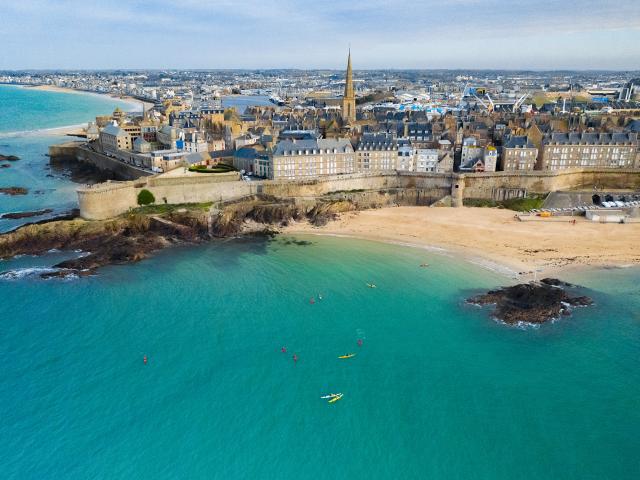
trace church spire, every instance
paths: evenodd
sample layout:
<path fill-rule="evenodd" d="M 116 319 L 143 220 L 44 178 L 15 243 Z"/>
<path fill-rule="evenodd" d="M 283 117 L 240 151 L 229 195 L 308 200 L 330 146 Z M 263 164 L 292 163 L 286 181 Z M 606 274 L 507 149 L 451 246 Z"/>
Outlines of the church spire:
<path fill-rule="evenodd" d="M 344 98 L 350 98 L 356 96 L 354 95 L 353 82 L 352 71 L 351 54 L 349 48 L 347 66 L 346 75 Z"/>
<path fill-rule="evenodd" d="M 355 96 L 353 84 L 353 79 L 351 57 L 350 49 L 349 49 L 345 83 L 345 87 L 342 105 L 342 118 L 345 123 L 354 123 L 356 119 L 355 110 Z"/>

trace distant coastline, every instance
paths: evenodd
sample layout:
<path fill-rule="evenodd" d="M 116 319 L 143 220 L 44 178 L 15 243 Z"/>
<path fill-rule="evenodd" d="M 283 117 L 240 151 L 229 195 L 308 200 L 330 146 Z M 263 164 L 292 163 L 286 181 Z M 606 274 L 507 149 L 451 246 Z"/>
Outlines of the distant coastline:
<path fill-rule="evenodd" d="M 107 98 L 123 102 L 127 104 L 127 110 L 138 111 L 150 108 L 154 105 L 149 102 L 145 102 L 129 96 L 118 96 L 111 94 L 88 91 L 50 85 L 28 85 L 9 83 L 0 83 L 0 86 L 5 86 L 58 93 L 79 95 L 94 96 L 101 98 Z M 87 123 L 94 120 L 94 118 L 88 118 L 86 122 L 60 126 L 22 131 L 13 131 L 0 133 L 0 138 L 30 135 L 62 135 L 73 136 L 84 135 Z"/>
<path fill-rule="evenodd" d="M 33 86 L 25 85 L 26 88 L 30 88 L 36 90 L 64 93 L 68 93 L 90 95 L 107 96 L 107 97 L 123 101 L 132 105 L 138 106 L 142 105 L 146 109 L 153 107 L 154 103 L 143 101 L 127 95 L 123 96 L 119 96 L 108 93 L 101 93 L 75 89 L 66 87 L 62 87 L 50 85 L 35 85 Z"/>

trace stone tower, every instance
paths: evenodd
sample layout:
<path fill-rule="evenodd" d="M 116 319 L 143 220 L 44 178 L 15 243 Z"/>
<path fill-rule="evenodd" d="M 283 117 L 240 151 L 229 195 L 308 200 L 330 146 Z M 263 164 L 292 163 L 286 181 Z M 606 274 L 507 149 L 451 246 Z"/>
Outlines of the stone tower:
<path fill-rule="evenodd" d="M 342 119 L 345 124 L 354 124 L 356 120 L 356 106 L 354 89 L 353 84 L 350 50 L 349 50 L 344 93 L 342 104 Z"/>

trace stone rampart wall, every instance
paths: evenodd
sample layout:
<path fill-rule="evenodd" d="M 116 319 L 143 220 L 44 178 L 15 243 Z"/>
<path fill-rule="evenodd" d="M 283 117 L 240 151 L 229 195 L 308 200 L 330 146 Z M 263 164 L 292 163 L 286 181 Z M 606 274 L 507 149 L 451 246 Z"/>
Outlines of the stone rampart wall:
<path fill-rule="evenodd" d="M 426 205 L 451 194 L 454 205 L 460 205 L 462 198 L 479 198 L 492 199 L 499 191 L 502 195 L 506 189 L 523 189 L 532 193 L 546 193 L 551 191 L 566 190 L 597 185 L 604 188 L 640 189 L 640 172 L 629 170 L 603 170 L 586 169 L 562 172 L 535 172 L 521 173 L 501 172 L 465 175 L 424 173 L 356 174 L 326 177 L 317 180 L 295 181 L 264 181 L 246 182 L 239 179 L 236 173 L 213 175 L 206 174 L 183 176 L 158 176 L 138 179 L 134 182 L 116 182 L 81 188 L 78 192 L 81 214 L 84 218 L 95 219 L 114 217 L 136 206 L 137 193 L 145 187 L 154 194 L 157 203 L 173 204 L 228 201 L 256 194 L 264 194 L 285 199 L 313 198 L 329 194 L 346 196 L 357 191 L 377 192 L 399 204 L 413 204 Z"/>

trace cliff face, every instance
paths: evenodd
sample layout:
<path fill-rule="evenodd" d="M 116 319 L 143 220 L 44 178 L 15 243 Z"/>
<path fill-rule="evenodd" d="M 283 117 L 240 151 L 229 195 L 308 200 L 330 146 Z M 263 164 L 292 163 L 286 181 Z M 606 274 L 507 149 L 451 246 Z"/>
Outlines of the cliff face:
<path fill-rule="evenodd" d="M 328 200 L 310 201 L 303 205 L 290 202 L 280 202 L 256 197 L 249 200 L 229 204 L 212 212 L 211 217 L 211 235 L 217 237 L 226 237 L 239 235 L 244 233 L 268 230 L 272 227 L 285 226 L 293 221 L 308 221 L 315 225 L 323 225 L 341 213 L 358 209 L 351 201 L 332 201 Z"/>

